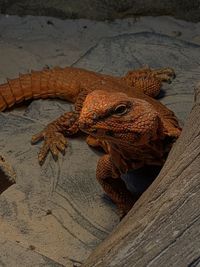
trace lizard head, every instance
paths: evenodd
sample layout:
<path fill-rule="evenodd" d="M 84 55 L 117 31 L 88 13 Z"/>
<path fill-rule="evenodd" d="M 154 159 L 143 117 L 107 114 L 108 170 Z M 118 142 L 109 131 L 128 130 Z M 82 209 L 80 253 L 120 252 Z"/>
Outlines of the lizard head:
<path fill-rule="evenodd" d="M 88 95 L 85 100 L 82 109 L 79 119 L 79 128 L 83 131 L 99 139 L 103 139 L 115 143 L 120 143 L 130 145 L 142 145 L 147 143 L 151 140 L 154 140 L 158 138 L 159 130 L 161 123 L 158 113 L 151 104 L 144 100 L 129 97 L 125 94 L 120 92 L 108 92 L 101 90 L 95 90 Z"/>

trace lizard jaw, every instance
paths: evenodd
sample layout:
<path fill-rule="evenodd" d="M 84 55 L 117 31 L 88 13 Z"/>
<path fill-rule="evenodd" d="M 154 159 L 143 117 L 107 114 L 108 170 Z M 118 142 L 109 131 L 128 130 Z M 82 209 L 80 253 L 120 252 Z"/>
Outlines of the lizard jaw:
<path fill-rule="evenodd" d="M 94 136 L 95 137 L 112 137 L 114 136 L 114 132 L 111 130 L 107 130 L 99 128 L 88 127 L 84 127 L 81 125 L 79 125 L 79 127 L 82 131 L 86 133 Z"/>

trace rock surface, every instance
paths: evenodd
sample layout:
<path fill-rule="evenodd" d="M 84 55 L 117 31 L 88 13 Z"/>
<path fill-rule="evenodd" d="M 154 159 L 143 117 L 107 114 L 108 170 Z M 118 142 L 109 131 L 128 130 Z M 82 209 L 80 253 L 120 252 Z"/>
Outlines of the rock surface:
<path fill-rule="evenodd" d="M 77 1 L 71 0 L 49 0 L 45 1 L 35 0 L 19 0 L 15 1 L 11 0 L 0 0 L 0 9 L 1 13 L 6 14 L 31 15 L 39 15 L 54 16 L 62 18 L 69 18 L 74 19 L 83 18 L 101 20 L 111 20 L 119 18 L 145 16 L 149 16 L 170 15 L 175 17 L 192 21 L 200 21 L 200 13 L 199 9 L 200 5 L 200 0 L 193 0 L 189 1 L 185 0 L 165 0 L 161 1 L 145 0 L 106 0 L 81 0 Z"/>
<path fill-rule="evenodd" d="M 115 207 L 103 194 L 102 190 L 95 180 L 95 169 L 99 154 L 90 149 L 83 141 L 83 137 L 69 139 L 69 145 L 65 156 L 60 155 L 58 162 L 54 162 L 50 155 L 42 168 L 37 164 L 37 153 L 40 145 L 30 146 L 31 135 L 40 130 L 48 123 L 66 110 L 70 110 L 71 106 L 65 102 L 52 100 L 39 100 L 31 103 L 28 107 L 20 108 L 0 114 L 0 153 L 4 155 L 16 174 L 16 183 L 0 195 L 1 237 L 1 243 L 0 264 L 7 266 L 15 266 L 15 260 L 20 253 L 24 256 L 18 266 L 27 266 L 26 254 L 36 266 L 49 266 L 80 266 L 94 249 L 112 230 L 118 222 L 118 218 Z M 183 124 L 191 108 L 193 97 L 193 86 L 199 78 L 200 68 L 200 25 L 176 20 L 169 17 L 161 18 L 144 18 L 136 22 L 132 20 L 115 21 L 111 23 L 93 22 L 87 20 L 71 21 L 61 21 L 55 18 L 33 17 L 20 18 L 13 16 L 0 16 L 0 51 L 1 55 L 0 70 L 0 79 L 3 83 L 6 77 L 12 78 L 17 76 L 19 72 L 26 72 L 32 69 L 39 69 L 47 65 L 51 67 L 56 65 L 63 66 L 69 65 L 78 66 L 115 75 L 120 75 L 133 68 L 148 64 L 152 67 L 163 67 L 170 66 L 174 67 L 178 77 L 172 84 L 164 86 L 165 93 L 162 101 L 169 107 L 174 110 Z"/>

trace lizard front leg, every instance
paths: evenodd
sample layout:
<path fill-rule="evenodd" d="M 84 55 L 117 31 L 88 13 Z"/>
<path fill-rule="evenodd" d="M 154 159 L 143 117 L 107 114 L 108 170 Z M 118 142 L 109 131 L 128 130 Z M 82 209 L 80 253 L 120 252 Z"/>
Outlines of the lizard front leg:
<path fill-rule="evenodd" d="M 79 129 L 77 123 L 78 116 L 79 115 L 74 112 L 67 112 L 51 123 L 46 126 L 44 130 L 37 134 L 32 137 L 31 143 L 34 144 L 44 139 L 44 143 L 41 148 L 38 155 L 38 160 L 41 166 L 43 164 L 46 157 L 50 150 L 55 160 L 56 159 L 57 159 L 59 152 L 59 151 L 63 153 L 65 152 L 65 148 L 67 145 L 67 140 L 64 136 L 69 136 L 74 134 L 78 132 Z"/>
<path fill-rule="evenodd" d="M 131 192 L 127 189 L 125 182 L 121 179 L 120 174 L 116 174 L 116 172 L 113 165 L 109 154 L 106 154 L 99 159 L 97 167 L 96 176 L 96 177 L 98 181 L 103 188 L 106 193 L 112 200 L 117 206 L 120 212 L 120 217 L 122 218 L 131 208 L 135 202 L 136 202 L 137 198 L 133 196 Z"/>
<path fill-rule="evenodd" d="M 31 143 L 34 144 L 38 142 L 39 141 L 44 140 L 44 143 L 41 148 L 38 155 L 38 159 L 41 166 L 43 164 L 46 157 L 50 150 L 55 160 L 56 159 L 58 158 L 59 151 L 63 153 L 65 152 L 65 149 L 67 145 L 67 141 L 65 137 L 66 136 L 70 136 L 78 132 L 79 130 L 78 124 L 78 120 L 82 106 L 82 105 L 87 94 L 87 92 L 83 90 L 79 93 L 79 94 L 75 103 L 75 111 L 73 112 L 67 112 L 65 113 L 57 119 L 46 126 L 44 130 L 37 134 L 32 137 Z"/>

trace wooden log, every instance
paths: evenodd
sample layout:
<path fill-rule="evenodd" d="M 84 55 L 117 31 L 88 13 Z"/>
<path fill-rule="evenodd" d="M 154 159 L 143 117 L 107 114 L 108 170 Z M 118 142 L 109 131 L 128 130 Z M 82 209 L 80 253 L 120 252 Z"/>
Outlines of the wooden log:
<path fill-rule="evenodd" d="M 191 112 L 180 137 L 174 146 L 166 162 L 159 175 L 153 183 L 141 197 L 129 213 L 105 241 L 101 243 L 85 262 L 84 267 L 128 267 L 177 266 L 200 266 L 200 210 L 199 206 L 200 202 L 200 121 L 199 117 L 200 111 L 200 83 L 195 91 L 195 101 Z"/>

